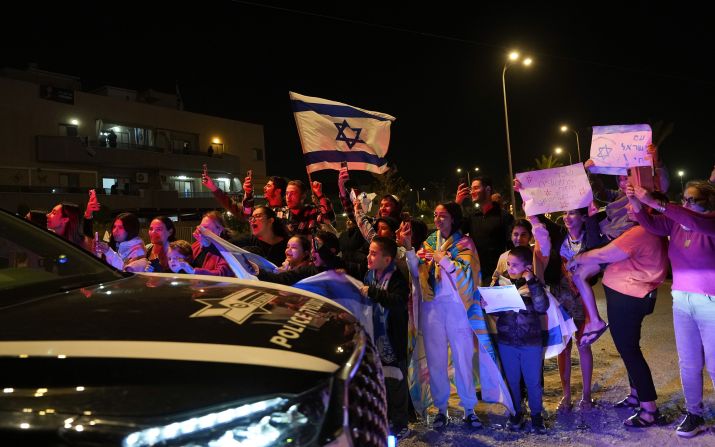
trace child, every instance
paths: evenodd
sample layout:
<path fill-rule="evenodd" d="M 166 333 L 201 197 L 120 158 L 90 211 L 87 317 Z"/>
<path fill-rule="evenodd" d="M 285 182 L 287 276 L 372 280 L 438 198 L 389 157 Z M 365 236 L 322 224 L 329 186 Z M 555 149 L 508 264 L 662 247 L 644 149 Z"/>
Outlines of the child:
<path fill-rule="evenodd" d="M 177 240 L 170 243 L 167 258 L 171 271 L 175 273 L 183 273 L 194 272 L 190 265 L 192 262 L 192 247 L 190 243 L 184 240 Z"/>
<path fill-rule="evenodd" d="M 498 312 L 494 314 L 497 318 L 497 333 L 499 352 L 505 372 L 516 414 L 510 417 L 507 426 L 512 431 L 520 430 L 524 424 L 524 416 L 522 412 L 520 382 L 522 378 L 526 384 L 533 431 L 542 434 L 547 433 L 542 416 L 542 387 L 543 343 L 542 328 L 540 316 L 545 313 L 549 306 L 549 301 L 543 286 L 533 274 L 533 254 L 529 247 L 518 246 L 511 250 L 507 259 L 507 269 L 504 273 L 517 288 L 525 304 L 526 310 Z"/>
<path fill-rule="evenodd" d="M 407 280 L 396 267 L 397 244 L 393 239 L 381 236 L 375 236 L 370 244 L 367 259 L 368 272 L 365 277 L 365 285 L 360 291 L 373 302 L 374 340 L 380 355 L 382 366 L 385 376 L 385 387 L 387 392 L 388 416 L 392 426 L 392 431 L 398 440 L 409 435 L 408 420 L 407 348 L 408 311 L 407 306 L 410 291 Z"/>

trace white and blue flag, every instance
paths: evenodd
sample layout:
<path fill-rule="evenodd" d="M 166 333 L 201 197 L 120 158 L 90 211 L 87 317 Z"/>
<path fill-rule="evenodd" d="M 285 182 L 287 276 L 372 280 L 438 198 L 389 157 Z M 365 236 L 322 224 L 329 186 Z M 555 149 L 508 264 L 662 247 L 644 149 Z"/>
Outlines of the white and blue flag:
<path fill-rule="evenodd" d="M 381 174 L 388 170 L 386 158 L 390 137 L 390 127 L 395 118 L 383 113 L 366 110 L 335 101 L 301 95 L 293 92 L 289 92 L 308 173 L 320 170 L 329 169 L 339 170 L 342 162 L 347 162 L 349 170 L 363 170 Z"/>

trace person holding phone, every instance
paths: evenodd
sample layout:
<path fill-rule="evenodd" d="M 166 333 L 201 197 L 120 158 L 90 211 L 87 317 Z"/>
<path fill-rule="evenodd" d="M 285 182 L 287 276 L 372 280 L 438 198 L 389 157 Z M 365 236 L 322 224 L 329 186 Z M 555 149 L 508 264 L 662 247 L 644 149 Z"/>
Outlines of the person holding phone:
<path fill-rule="evenodd" d="M 465 182 L 459 185 L 456 195 L 455 202 L 460 205 L 469 197 L 477 207 L 462 207 L 465 212 L 465 218 L 462 224 L 462 231 L 470 236 L 477 250 L 483 272 L 491 273 L 495 270 L 500 256 L 510 245 L 510 230 L 514 221 L 514 217 L 501 207 L 500 203 L 492 201 L 493 187 L 491 179 L 484 177 L 477 177 L 471 181 L 471 189 Z M 491 278 L 488 274 L 482 276 L 482 286 L 488 286 Z"/>
<path fill-rule="evenodd" d="M 225 209 L 229 211 L 240 218 L 248 219 L 252 214 L 254 205 L 252 170 L 248 170 L 243 184 L 244 197 L 240 203 L 234 199 L 218 187 L 208 173 L 207 164 L 203 164 L 202 184 L 211 191 L 215 198 L 221 205 Z M 283 177 L 275 176 L 270 176 L 264 188 L 264 196 L 268 202 L 267 205 L 275 212 L 279 219 L 287 219 L 288 213 L 284 198 L 286 190 L 287 182 Z"/>
<path fill-rule="evenodd" d="M 119 270 L 127 271 L 131 272 L 144 271 L 148 263 L 146 256 L 146 251 L 144 243 L 139 236 L 140 226 L 139 221 L 137 216 L 131 213 L 121 213 L 114 220 L 112 227 L 110 239 L 108 244 L 102 241 L 95 241 L 95 251 L 99 254 L 105 255 L 105 262 Z"/>

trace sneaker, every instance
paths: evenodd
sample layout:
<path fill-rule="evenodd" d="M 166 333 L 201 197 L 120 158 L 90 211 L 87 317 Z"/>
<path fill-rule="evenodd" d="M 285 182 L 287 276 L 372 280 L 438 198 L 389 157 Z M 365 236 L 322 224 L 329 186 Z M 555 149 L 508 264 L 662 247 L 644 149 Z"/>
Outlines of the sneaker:
<path fill-rule="evenodd" d="M 541 414 L 531 415 L 531 423 L 532 431 L 537 434 L 547 434 L 547 429 L 544 423 L 544 420 Z"/>
<path fill-rule="evenodd" d="M 524 417 L 523 413 L 519 413 L 514 416 L 510 416 L 506 424 L 506 429 L 513 431 L 519 431 L 523 429 L 524 423 Z"/>
<path fill-rule="evenodd" d="M 446 414 L 442 413 L 438 413 L 433 421 L 432 425 L 433 429 L 438 430 L 444 429 L 449 423 L 449 420 Z"/>
<path fill-rule="evenodd" d="M 468 415 L 462 420 L 466 428 L 479 429 L 483 428 L 483 425 L 476 415 L 476 414 L 472 413 Z"/>
<path fill-rule="evenodd" d="M 684 419 L 678 426 L 676 430 L 677 435 L 683 437 L 690 438 L 695 436 L 699 433 L 705 430 L 705 425 L 703 417 L 691 413 L 687 413 Z"/>
<path fill-rule="evenodd" d="M 405 438 L 411 434 L 411 431 L 408 426 L 405 426 L 400 428 L 393 431 L 395 437 L 398 441 Z"/>

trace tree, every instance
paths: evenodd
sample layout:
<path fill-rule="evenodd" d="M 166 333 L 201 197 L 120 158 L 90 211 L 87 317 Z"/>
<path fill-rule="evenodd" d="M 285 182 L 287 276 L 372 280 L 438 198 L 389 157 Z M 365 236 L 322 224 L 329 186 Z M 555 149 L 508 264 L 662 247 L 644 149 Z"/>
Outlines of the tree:
<path fill-rule="evenodd" d="M 547 155 L 542 155 L 540 159 L 535 159 L 535 166 L 536 170 L 549 169 L 551 168 L 562 167 L 563 163 L 557 160 L 552 154 Z"/>
<path fill-rule="evenodd" d="M 408 196 L 410 191 L 410 185 L 398 173 L 397 167 L 393 164 L 385 174 L 373 174 L 374 183 L 372 190 L 375 193 L 378 200 L 385 195 L 390 194 L 397 196 L 403 204 Z"/>

